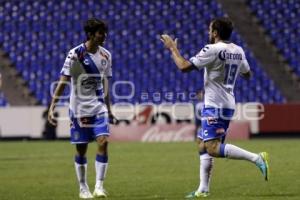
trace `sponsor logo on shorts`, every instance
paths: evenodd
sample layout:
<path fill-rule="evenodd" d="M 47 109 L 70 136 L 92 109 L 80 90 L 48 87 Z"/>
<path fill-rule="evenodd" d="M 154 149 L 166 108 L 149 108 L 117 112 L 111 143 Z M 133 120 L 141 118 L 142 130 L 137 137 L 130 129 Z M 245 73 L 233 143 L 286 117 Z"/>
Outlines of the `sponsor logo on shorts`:
<path fill-rule="evenodd" d="M 207 123 L 210 124 L 217 124 L 218 123 L 218 119 L 213 117 L 207 117 Z"/>
<path fill-rule="evenodd" d="M 203 134 L 205 135 L 203 136 L 208 136 L 208 130 L 204 130 Z"/>
<path fill-rule="evenodd" d="M 217 134 L 221 134 L 225 133 L 225 129 L 224 128 L 220 128 L 216 130 L 216 132 Z"/>
<path fill-rule="evenodd" d="M 79 140 L 80 136 L 79 132 L 75 131 L 74 134 L 74 140 Z"/>

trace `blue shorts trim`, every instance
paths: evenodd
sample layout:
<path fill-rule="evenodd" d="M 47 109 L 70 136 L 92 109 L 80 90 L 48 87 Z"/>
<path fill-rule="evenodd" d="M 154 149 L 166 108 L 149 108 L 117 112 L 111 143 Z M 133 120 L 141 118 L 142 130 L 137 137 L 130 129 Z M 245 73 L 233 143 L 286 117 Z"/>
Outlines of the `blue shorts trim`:
<path fill-rule="evenodd" d="M 202 113 L 201 123 L 202 127 L 197 133 L 197 137 L 204 141 L 207 141 L 219 138 L 221 138 L 222 143 L 223 143 L 226 137 L 227 130 L 232 117 L 233 117 L 234 111 L 233 109 L 226 109 L 214 108 L 210 107 L 208 108 L 203 108 Z"/>
<path fill-rule="evenodd" d="M 106 115 L 100 114 L 102 115 L 98 115 L 90 117 L 85 117 L 77 118 L 71 117 L 71 126 L 70 130 L 71 136 L 71 143 L 74 144 L 81 144 L 88 143 L 95 140 L 98 137 L 103 135 L 108 136 L 110 135 L 109 128 L 109 121 L 107 115 Z"/>
<path fill-rule="evenodd" d="M 95 139 L 100 136 L 110 136 L 110 133 L 100 133 L 96 135 L 95 134 Z"/>
<path fill-rule="evenodd" d="M 71 144 L 86 144 L 90 142 L 91 141 L 83 142 L 72 142 L 71 140 Z"/>

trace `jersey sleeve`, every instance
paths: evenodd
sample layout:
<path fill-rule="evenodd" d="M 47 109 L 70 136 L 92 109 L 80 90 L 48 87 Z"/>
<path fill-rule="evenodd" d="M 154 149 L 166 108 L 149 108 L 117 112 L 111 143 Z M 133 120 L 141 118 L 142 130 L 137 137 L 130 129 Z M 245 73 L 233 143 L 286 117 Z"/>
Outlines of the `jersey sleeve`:
<path fill-rule="evenodd" d="M 109 55 L 108 62 L 108 66 L 106 70 L 105 71 L 105 75 L 107 78 L 111 78 L 112 76 L 112 57 L 110 53 Z"/>
<path fill-rule="evenodd" d="M 215 59 L 215 55 L 214 51 L 211 46 L 207 45 L 203 48 L 202 48 L 200 52 L 194 56 L 189 59 L 189 61 L 199 69 L 201 69 L 205 67 L 208 67 Z"/>
<path fill-rule="evenodd" d="M 71 76 L 70 70 L 72 66 L 72 64 L 73 66 L 77 58 L 76 57 L 76 53 L 75 55 L 74 51 L 70 51 L 67 56 L 65 60 L 64 64 L 61 70 L 60 74 L 66 76 Z"/>
<path fill-rule="evenodd" d="M 244 51 L 242 54 L 242 60 L 241 64 L 240 73 L 244 74 L 245 73 L 249 72 L 250 71 L 250 67 L 247 60 Z"/>

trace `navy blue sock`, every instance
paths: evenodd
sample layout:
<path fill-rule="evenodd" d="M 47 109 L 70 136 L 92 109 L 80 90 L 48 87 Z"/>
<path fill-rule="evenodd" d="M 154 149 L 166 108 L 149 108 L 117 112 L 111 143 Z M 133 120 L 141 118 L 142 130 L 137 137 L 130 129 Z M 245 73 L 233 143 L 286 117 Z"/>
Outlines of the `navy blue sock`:
<path fill-rule="evenodd" d="M 87 160 L 85 156 L 83 156 L 75 155 L 75 162 L 78 164 L 86 164 L 87 162 Z"/>
<path fill-rule="evenodd" d="M 206 154 L 208 152 L 205 150 L 200 152 L 199 150 L 199 154 L 200 156 Z"/>
<path fill-rule="evenodd" d="M 96 157 L 96 161 L 103 163 L 107 163 L 108 161 L 108 156 L 106 155 L 101 155 L 97 154 Z"/>
<path fill-rule="evenodd" d="M 220 147 L 220 157 L 225 157 L 225 145 L 227 144 L 221 144 Z"/>

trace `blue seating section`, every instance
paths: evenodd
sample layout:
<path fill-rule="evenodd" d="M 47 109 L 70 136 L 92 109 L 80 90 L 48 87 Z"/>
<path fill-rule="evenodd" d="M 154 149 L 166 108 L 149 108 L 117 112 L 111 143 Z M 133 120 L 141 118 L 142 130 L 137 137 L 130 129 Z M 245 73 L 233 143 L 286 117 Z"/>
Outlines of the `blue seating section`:
<path fill-rule="evenodd" d="M 134 92 L 129 84 L 117 84 L 114 91 L 118 96 L 112 95 L 113 103 L 122 102 L 140 103 L 147 102 L 159 103 L 164 102 L 185 102 L 195 99 L 194 93 L 203 87 L 203 72 L 195 72 L 187 74 L 183 74 L 176 69 L 175 65 L 159 39 L 159 34 L 168 33 L 179 38 L 179 45 L 186 58 L 193 56 L 204 46 L 208 39 L 208 22 L 215 17 L 224 15 L 221 6 L 214 0 L 197 1 L 199 0 L 146 1 L 132 0 L 127 1 L 119 0 L 105 0 L 99 1 L 95 0 L 83 1 L 52 0 L 46 1 L 20 0 L 0 3 L 0 43 L 3 44 L 3 49 L 8 52 L 17 69 L 28 83 L 29 88 L 44 106 L 50 102 L 50 86 L 52 82 L 57 80 L 66 55 L 69 50 L 85 40 L 85 36 L 82 30 L 82 22 L 92 16 L 108 20 L 110 30 L 105 47 L 113 54 L 113 81 L 131 81 L 134 86 Z M 268 103 L 286 101 L 280 92 L 262 69 L 238 34 L 234 32 L 233 41 L 244 47 L 255 77 L 249 82 L 239 79 L 236 90 L 236 97 L 238 102 L 257 101 Z M 126 99 L 128 95 L 133 98 Z"/>
<path fill-rule="evenodd" d="M 0 91 L 0 107 L 2 107 L 8 105 L 8 104 L 5 97 L 4 98 L 4 94 Z"/>
<path fill-rule="evenodd" d="M 292 68 L 293 72 L 300 76 L 300 50 L 299 46 L 300 42 L 300 1 L 296 0 L 248 0 L 248 4 L 253 13 L 257 16 L 267 33 L 271 38 L 273 42 L 287 61 Z"/>

